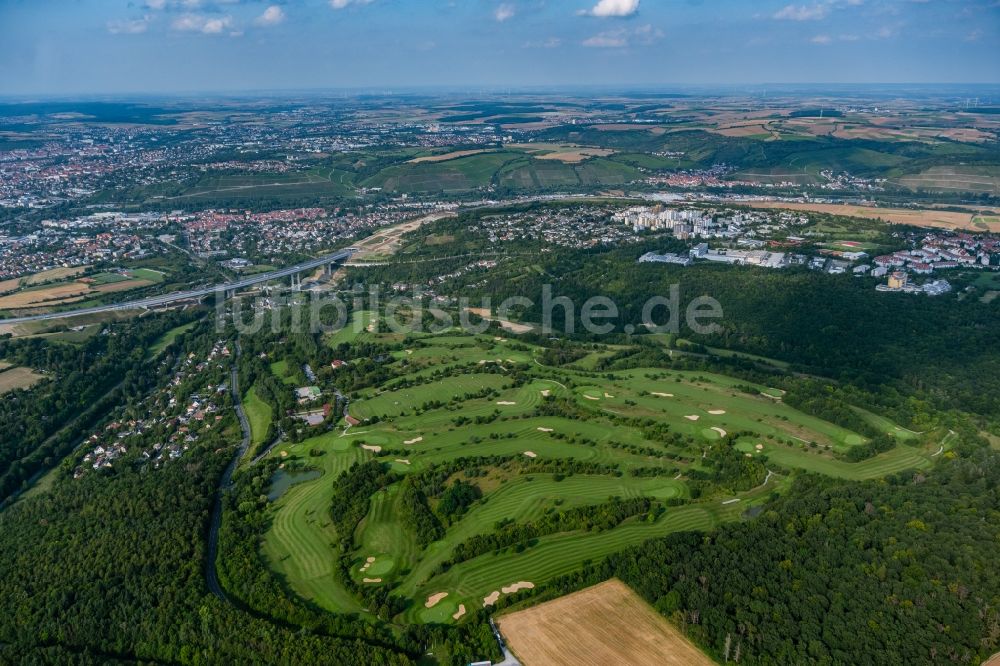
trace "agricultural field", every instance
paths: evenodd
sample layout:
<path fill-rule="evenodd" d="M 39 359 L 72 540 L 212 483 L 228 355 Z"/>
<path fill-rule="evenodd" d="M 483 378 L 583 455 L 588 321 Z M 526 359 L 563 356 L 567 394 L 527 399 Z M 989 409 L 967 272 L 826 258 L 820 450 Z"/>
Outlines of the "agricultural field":
<path fill-rule="evenodd" d="M 867 479 L 928 465 L 944 444 L 897 426 L 887 419 L 866 411 L 866 419 L 895 436 L 896 447 L 858 463 L 847 462 L 842 455 L 868 441 L 864 436 L 785 405 L 780 391 L 714 373 L 641 368 L 596 373 L 591 368 L 614 350 L 598 350 L 565 367 L 541 365 L 541 348 L 511 338 L 455 332 L 407 337 L 365 332 L 365 341 L 397 343 L 388 362 L 391 378 L 352 393 L 349 413 L 354 421 L 297 443 L 283 442 L 268 454 L 288 467 L 312 472 L 290 483 L 285 476 L 269 510 L 273 519 L 261 546 L 266 560 L 296 594 L 332 612 L 358 612 L 364 605 L 354 590 L 372 586 L 387 587 L 411 603 L 399 616 L 402 622 L 450 623 L 509 594 L 540 585 L 629 546 L 678 530 L 709 530 L 723 522 L 737 521 L 803 470 L 849 479 Z M 344 472 L 355 473 L 365 463 L 378 463 L 390 480 L 372 492 L 350 534 L 339 534 L 330 505 L 338 500 L 335 480 Z M 441 531 L 427 541 L 407 516 L 414 499 L 408 483 L 420 487 Z M 550 525 L 557 515 L 564 522 L 525 540 L 488 547 L 468 545 L 499 537 L 505 525 L 527 526 Z M 571 521 L 603 506 L 631 506 L 630 512 L 598 528 Z M 719 477 L 713 459 L 725 455 L 733 464 L 755 470 L 752 480 Z M 474 494 L 459 512 L 452 509 L 455 488 Z M 287 372 L 287 362 L 278 359 L 271 368 L 280 377 Z M 339 570 L 340 543 L 350 543 Z"/>
<path fill-rule="evenodd" d="M 530 608 L 499 616 L 497 623 L 511 650 L 525 666 L 547 665 L 559 666 L 618 664 L 662 664 L 668 666 L 711 666 L 714 662 L 705 655 L 680 632 L 622 582 L 614 579 Z"/>
<path fill-rule="evenodd" d="M 615 153 L 612 149 L 581 146 L 573 144 L 529 143 L 525 144 L 507 144 L 507 148 L 521 150 L 542 160 L 554 160 L 566 163 L 578 163 L 593 157 L 606 157 Z"/>
<path fill-rule="evenodd" d="M 894 181 L 899 185 L 914 190 L 945 192 L 955 191 L 983 193 L 995 195 L 1000 194 L 1000 166 L 976 166 L 932 167 L 917 174 L 903 176 Z"/>
<path fill-rule="evenodd" d="M 335 167 L 318 167 L 301 171 L 282 173 L 223 174 L 207 172 L 192 183 L 166 183 L 134 188 L 125 195 L 128 200 L 143 203 L 181 203 L 194 202 L 201 205 L 210 205 L 216 202 L 238 202 L 265 198 L 277 201 L 287 200 L 292 201 L 305 197 L 332 198 L 353 194 L 354 173 Z"/>
<path fill-rule="evenodd" d="M 138 269 L 134 271 L 114 272 L 105 272 L 73 279 L 80 271 L 76 269 L 54 269 L 22 279 L 18 288 L 0 296 L 0 310 L 10 310 L 40 308 L 79 302 L 93 298 L 98 298 L 108 293 L 132 290 L 160 283 L 165 278 L 163 273 L 149 269 Z"/>
<path fill-rule="evenodd" d="M 29 388 L 45 378 L 44 376 L 36 373 L 29 368 L 21 367 L 10 367 L 7 363 L 0 365 L 0 395 L 4 394 L 13 390 Z"/>
<path fill-rule="evenodd" d="M 823 204 L 768 201 L 740 202 L 753 208 L 778 209 L 819 212 L 836 215 L 874 219 L 880 219 L 891 224 L 899 224 L 920 227 L 959 230 L 970 230 L 1000 232 L 1000 221 L 987 216 L 980 216 L 970 213 L 929 209 L 918 210 L 835 204 Z"/>
<path fill-rule="evenodd" d="M 468 156 L 480 154 L 493 151 L 486 149 L 473 149 L 471 150 L 460 150 L 439 154 L 422 156 L 411 159 L 407 163 L 416 164 L 430 162 L 441 162 Z"/>
<path fill-rule="evenodd" d="M 583 147 L 571 145 L 527 144 L 533 147 L 531 153 L 507 148 L 495 151 L 455 151 L 446 159 L 417 158 L 406 163 L 389 166 L 361 183 L 364 187 L 376 187 L 395 192 L 434 192 L 459 193 L 498 184 L 502 186 L 531 189 L 599 185 L 620 185 L 640 177 L 642 173 L 635 167 L 608 159 L 613 151 L 609 149 Z"/>

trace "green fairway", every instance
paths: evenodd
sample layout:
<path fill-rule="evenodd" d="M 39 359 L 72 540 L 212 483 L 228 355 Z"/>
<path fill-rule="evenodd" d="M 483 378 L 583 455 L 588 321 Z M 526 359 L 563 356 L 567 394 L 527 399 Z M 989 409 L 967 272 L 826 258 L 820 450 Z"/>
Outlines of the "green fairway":
<path fill-rule="evenodd" d="M 368 331 L 374 321 L 374 317 L 372 313 L 368 311 L 354 311 L 349 321 L 345 323 L 345 326 L 327 337 L 327 342 L 330 346 L 335 347 L 340 344 L 352 342 L 362 334 Z"/>
<path fill-rule="evenodd" d="M 324 450 L 328 454 L 309 462 L 324 472 L 322 477 L 297 484 L 289 488 L 273 505 L 273 522 L 262 544 L 262 550 L 269 563 L 288 583 L 294 592 L 328 610 L 336 612 L 357 612 L 361 610 L 361 603 L 351 595 L 340 581 L 336 568 L 335 555 L 337 535 L 331 524 L 329 509 L 331 494 L 331 479 L 354 463 L 366 457 L 367 453 L 355 448 L 348 450 L 345 442 L 337 440 L 334 434 L 306 441 L 297 446 L 282 446 L 273 455 L 290 454 L 307 458 L 309 449 L 316 448 Z"/>
<path fill-rule="evenodd" d="M 272 419 L 272 412 L 271 407 L 257 396 L 255 387 L 251 387 L 244 399 L 243 406 L 250 424 L 252 436 L 251 443 L 252 450 L 262 443 L 263 443 Z"/>
<path fill-rule="evenodd" d="M 929 456 L 914 448 L 906 446 L 899 446 L 889 451 L 859 463 L 852 463 L 823 456 L 795 447 L 783 445 L 765 446 L 762 452 L 769 460 L 784 467 L 801 469 L 839 478 L 854 480 L 863 480 L 883 477 L 890 474 L 908 469 L 924 468 L 929 466 L 931 462 Z M 754 446 L 747 442 L 739 442 L 736 447 L 749 453 L 754 451 Z"/>
<path fill-rule="evenodd" d="M 290 368 L 288 362 L 284 360 L 280 360 L 270 364 L 270 371 L 283 382 L 288 385 L 298 384 L 297 378 L 290 372 Z"/>
<path fill-rule="evenodd" d="M 171 344 L 175 341 L 177 337 L 196 326 L 198 322 L 194 321 L 174 328 L 168 331 L 162 336 L 148 349 L 147 356 L 152 357 L 158 356 Z"/>

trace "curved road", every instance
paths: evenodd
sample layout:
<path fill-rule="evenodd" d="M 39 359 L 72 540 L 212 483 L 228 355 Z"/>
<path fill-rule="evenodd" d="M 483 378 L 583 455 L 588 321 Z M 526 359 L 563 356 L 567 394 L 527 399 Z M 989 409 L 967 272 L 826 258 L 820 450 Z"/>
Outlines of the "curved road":
<path fill-rule="evenodd" d="M 209 530 L 205 575 L 208 588 L 215 596 L 224 601 L 229 601 L 218 579 L 216 564 L 218 553 L 218 541 L 223 509 L 223 495 L 231 486 L 233 474 L 237 465 L 248 449 L 251 438 L 250 426 L 242 405 L 238 382 L 238 373 L 235 364 L 241 353 L 238 340 L 235 344 L 235 353 L 234 366 L 231 372 L 231 389 L 235 407 L 242 431 L 242 440 L 239 448 L 222 475 L 216 494 Z"/>
<path fill-rule="evenodd" d="M 307 271 L 348 258 L 356 252 L 355 248 L 348 248 L 338 252 L 282 269 L 249 277 L 245 279 L 192 290 L 176 292 L 144 299 L 87 308 L 7 319 L 0 319 L 0 324 L 14 324 L 26 322 L 67 318 L 82 315 L 122 310 L 143 309 L 161 306 L 180 301 L 199 299 L 214 293 L 240 289 Z"/>

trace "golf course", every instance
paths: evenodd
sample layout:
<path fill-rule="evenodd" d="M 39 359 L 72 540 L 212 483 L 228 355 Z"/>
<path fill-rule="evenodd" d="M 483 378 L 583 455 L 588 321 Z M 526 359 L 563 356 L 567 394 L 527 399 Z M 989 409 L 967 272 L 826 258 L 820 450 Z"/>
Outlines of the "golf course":
<path fill-rule="evenodd" d="M 542 347 L 492 334 L 381 334 L 369 329 L 330 344 L 386 345 L 380 380 L 352 391 L 347 413 L 322 433 L 279 444 L 268 455 L 279 460 L 261 552 L 267 564 L 297 596 L 334 613 L 368 614 L 364 593 L 378 586 L 405 600 L 397 620 L 407 623 L 452 623 L 506 595 L 544 583 L 625 548 L 671 532 L 710 529 L 725 522 L 743 520 L 802 471 L 846 479 L 870 479 L 928 466 L 943 445 L 868 411 L 861 416 L 894 438 L 895 447 L 856 463 L 843 454 L 870 441 L 863 435 L 792 408 L 776 388 L 710 372 L 647 367 L 594 371 L 595 364 L 614 350 L 591 351 L 574 363 L 554 367 L 541 363 Z M 248 395 L 254 433 L 266 428 L 270 414 Z M 270 369 L 284 381 L 287 364 L 274 358 Z"/>

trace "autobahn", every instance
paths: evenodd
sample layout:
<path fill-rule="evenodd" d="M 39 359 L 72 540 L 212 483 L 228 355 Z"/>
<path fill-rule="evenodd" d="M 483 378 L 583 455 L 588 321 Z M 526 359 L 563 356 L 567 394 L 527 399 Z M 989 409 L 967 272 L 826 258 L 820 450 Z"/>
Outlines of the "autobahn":
<path fill-rule="evenodd" d="M 0 317 L 0 325 L 25 323 L 35 321 L 64 319 L 84 315 L 124 310 L 143 309 L 159 307 L 176 302 L 199 299 L 217 292 L 226 292 L 244 288 L 289 276 L 348 258 L 358 250 L 350 247 L 340 251 L 279 270 L 250 277 L 242 280 L 136 300 L 86 308 L 6 319 Z M 511 200 L 486 202 L 464 207 L 455 212 L 466 212 L 501 207 L 505 205 L 573 199 L 610 198 L 587 195 L 568 195 L 555 194 L 519 198 Z"/>
<path fill-rule="evenodd" d="M 304 272 L 347 259 L 356 252 L 356 248 L 347 248 L 337 252 L 271 272 L 259 274 L 240 280 L 191 290 L 175 292 L 143 299 L 86 308 L 6 319 L 0 319 L 0 324 L 15 324 L 36 321 L 59 319 L 113 311 L 154 308 L 181 301 L 196 300 L 215 293 L 226 293 Z"/>

